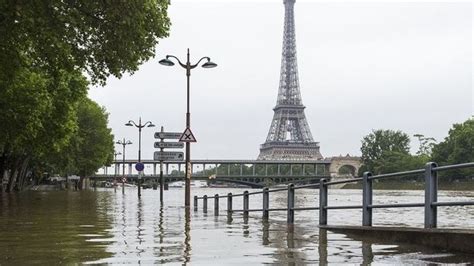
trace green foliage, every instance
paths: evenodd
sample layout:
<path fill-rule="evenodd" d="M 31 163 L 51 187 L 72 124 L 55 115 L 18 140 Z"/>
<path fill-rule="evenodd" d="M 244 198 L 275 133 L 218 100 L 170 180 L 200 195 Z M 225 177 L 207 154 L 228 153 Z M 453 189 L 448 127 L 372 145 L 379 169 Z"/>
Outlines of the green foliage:
<path fill-rule="evenodd" d="M 107 126 L 107 116 L 104 110 L 86 98 L 88 82 L 84 75 L 86 72 L 93 84 L 105 84 L 106 79 L 111 75 L 119 77 L 126 72 L 132 73 L 137 70 L 139 65 L 153 56 L 159 39 L 167 36 L 170 24 L 167 14 L 168 0 L 94 1 L 72 1 L 50 0 L 48 1 L 0 1 L 0 114 L 0 175 L 8 178 L 8 189 L 21 188 L 28 175 L 42 176 L 44 172 L 89 175 L 99 167 L 111 161 L 113 151 L 112 136 Z"/>
<path fill-rule="evenodd" d="M 374 172 L 378 174 L 391 173 L 420 169 L 424 168 L 425 164 L 429 161 L 429 157 L 425 155 L 414 155 L 404 153 L 396 152 L 387 152 L 381 159 L 375 162 L 375 168 Z M 415 176 L 404 176 L 403 179 L 411 179 L 415 178 L 418 179 L 422 179 L 422 175 Z"/>
<path fill-rule="evenodd" d="M 11 82 L 0 91 L 0 109 L 2 113 L 0 123 L 5 126 L 0 127 L 0 149 L 7 153 L 16 154 L 34 154 L 37 158 L 51 151 L 58 151 L 66 145 L 76 128 L 76 109 L 77 101 L 86 96 L 87 82 L 80 72 L 76 71 L 71 73 L 60 71 L 54 79 L 41 72 L 33 72 L 26 68 L 22 68 Z M 3 81 L 2 85 L 7 83 Z"/>
<path fill-rule="evenodd" d="M 449 131 L 448 135 L 443 141 L 438 144 L 434 146 L 432 155 L 433 161 L 437 162 L 440 164 L 454 164 L 470 162 L 474 162 L 474 120 L 470 119 L 460 124 L 454 124 L 453 127 Z"/>
<path fill-rule="evenodd" d="M 414 137 L 417 137 L 419 141 L 419 150 L 417 151 L 417 155 L 422 155 L 431 156 L 431 154 L 432 150 L 436 143 L 436 139 L 435 139 L 431 137 L 425 137 L 424 135 L 420 134 L 415 134 Z"/>
<path fill-rule="evenodd" d="M 474 162 L 474 119 L 470 119 L 460 124 L 454 124 L 452 128 L 450 129 L 447 137 L 441 142 L 433 147 L 432 160 L 440 165 L 444 165 Z M 474 176 L 473 170 L 465 170 L 463 171 L 452 171 L 444 174 L 454 178 L 470 176 Z"/>
<path fill-rule="evenodd" d="M 366 171 L 370 171 L 374 174 L 381 174 L 405 171 L 423 168 L 425 164 L 430 160 L 429 156 L 425 154 L 421 154 L 414 156 L 409 153 L 409 136 L 405 133 L 400 131 L 386 130 L 374 130 L 372 133 L 364 137 L 362 141 L 362 145 L 361 149 L 362 153 L 362 159 L 364 164 L 359 170 L 359 175 L 362 175 Z M 421 176 L 406 176 L 405 179 L 421 178 Z"/>
<path fill-rule="evenodd" d="M 87 71 L 94 83 L 105 83 L 106 78 L 111 75 L 121 77 L 123 72 L 133 72 L 137 70 L 139 65 L 153 56 L 159 38 L 167 37 L 170 24 L 167 14 L 168 0 L 91 1 L 69 1 L 51 0 L 49 1 L 1 1 L 0 6 L 0 70 L 0 79 L 5 80 L 16 75 L 16 71 L 25 66 L 25 58 L 32 60 L 27 65 L 31 64 L 50 73 L 60 70 L 72 71 L 79 70 Z"/>
<path fill-rule="evenodd" d="M 94 102 L 86 98 L 79 103 L 77 118 L 78 118 L 78 128 L 67 149 L 67 156 L 71 158 L 67 167 L 68 172 L 77 174 L 84 177 L 94 174 L 101 166 L 108 165 L 112 162 L 112 155 L 114 151 L 114 143 L 110 128 L 107 128 L 108 116 L 104 109 Z"/>
<path fill-rule="evenodd" d="M 380 173 L 377 169 L 379 162 L 387 157 L 394 156 L 409 155 L 409 137 L 407 134 L 400 131 L 386 130 L 374 130 L 368 135 L 363 138 L 362 143 L 361 149 L 362 155 L 361 157 L 364 164 L 368 170 L 376 174 Z"/>

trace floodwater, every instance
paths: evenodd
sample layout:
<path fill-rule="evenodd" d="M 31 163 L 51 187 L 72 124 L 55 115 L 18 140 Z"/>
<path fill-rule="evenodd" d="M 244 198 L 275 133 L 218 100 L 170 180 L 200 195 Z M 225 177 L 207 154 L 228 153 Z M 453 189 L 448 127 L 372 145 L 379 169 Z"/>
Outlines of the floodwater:
<path fill-rule="evenodd" d="M 202 200 L 197 212 L 183 208 L 184 189 L 172 188 L 165 192 L 163 206 L 159 202 L 159 192 L 155 190 L 142 190 L 142 197 L 138 200 L 136 188 L 126 188 L 124 195 L 121 189 L 100 189 L 88 191 L 70 191 L 28 192 L 0 196 L 0 265 L 13 265 L 36 264 L 46 265 L 61 264 L 190 264 L 194 265 L 257 264 L 287 264 L 291 265 L 312 264 L 422 264 L 445 263 L 474 263 L 474 256 L 433 250 L 416 245 L 385 245 L 351 239 L 343 234 L 337 234 L 318 229 L 318 211 L 296 211 L 295 226 L 286 226 L 286 212 L 271 212 L 269 222 L 262 221 L 260 212 L 252 212 L 247 219 L 237 212 L 230 217 L 225 213 L 226 199 L 220 199 L 220 216 L 214 216 L 214 201 L 209 199 L 207 214 L 202 212 Z M 423 227 L 423 208 L 398 208 L 389 210 L 374 210 L 374 225 Z M 439 227 L 474 228 L 474 207 L 439 207 Z M 382 203 L 423 202 L 423 191 L 375 191 L 373 204 Z M 361 204 L 361 190 L 329 190 L 329 205 Z M 361 212 L 357 210 L 329 210 L 328 224 L 361 224 Z M 317 206 L 318 190 L 296 190 L 296 207 Z M 440 201 L 450 200 L 457 201 L 474 200 L 474 192 L 457 192 L 441 191 L 439 197 Z M 240 193 L 245 189 L 227 188 L 192 188 L 192 195 Z M 286 206 L 286 191 L 270 193 L 270 208 L 282 208 Z M 250 209 L 261 209 L 262 199 L 260 194 L 250 196 Z M 234 198 L 234 209 L 242 209 L 242 197 Z"/>

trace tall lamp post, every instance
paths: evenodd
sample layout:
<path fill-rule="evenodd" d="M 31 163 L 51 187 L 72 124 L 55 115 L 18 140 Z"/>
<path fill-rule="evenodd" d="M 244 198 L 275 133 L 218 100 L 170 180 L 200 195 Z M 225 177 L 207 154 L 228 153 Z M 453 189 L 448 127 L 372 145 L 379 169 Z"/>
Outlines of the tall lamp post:
<path fill-rule="evenodd" d="M 201 65 L 204 68 L 213 68 L 218 65 L 210 61 L 210 57 L 203 57 L 198 60 L 196 64 L 190 64 L 190 56 L 189 49 L 187 49 L 187 63 L 182 63 L 176 56 L 170 55 L 166 55 L 166 58 L 159 61 L 160 64 L 167 66 L 174 66 L 174 62 L 169 59 L 171 58 L 177 61 L 182 68 L 186 69 L 187 83 L 187 101 L 186 124 L 186 129 L 190 128 L 190 80 L 191 70 L 197 67 L 204 59 L 208 61 Z M 185 173 L 185 206 L 188 207 L 190 206 L 190 184 L 191 176 L 190 153 L 190 142 L 186 142 L 186 151 L 185 162 L 186 166 Z"/>
<path fill-rule="evenodd" d="M 122 170 L 123 168 L 122 174 L 123 172 L 122 185 L 122 191 L 124 194 L 125 180 L 125 146 L 128 145 L 132 144 L 133 143 L 129 140 L 125 140 L 125 138 L 122 139 L 124 140 L 119 140 L 115 143 L 118 144 L 119 144 L 123 146 L 123 153 L 122 151 L 123 159 L 123 165 Z"/>
<path fill-rule="evenodd" d="M 147 127 L 155 127 L 155 125 L 150 121 L 145 122 L 142 126 L 141 117 L 139 117 L 139 122 L 137 125 L 134 121 L 130 120 L 124 125 L 129 126 L 134 126 L 138 128 L 139 134 L 139 140 L 138 159 L 139 164 L 141 161 L 141 134 L 142 128 Z M 139 174 L 138 183 L 138 197 L 142 196 L 141 195 L 141 178 Z"/>
<path fill-rule="evenodd" d="M 114 173 L 114 191 L 116 191 L 117 181 L 116 177 L 117 175 L 117 169 L 120 167 L 117 167 L 117 156 L 123 154 L 120 152 L 114 152 L 114 162 L 115 166 Z"/>

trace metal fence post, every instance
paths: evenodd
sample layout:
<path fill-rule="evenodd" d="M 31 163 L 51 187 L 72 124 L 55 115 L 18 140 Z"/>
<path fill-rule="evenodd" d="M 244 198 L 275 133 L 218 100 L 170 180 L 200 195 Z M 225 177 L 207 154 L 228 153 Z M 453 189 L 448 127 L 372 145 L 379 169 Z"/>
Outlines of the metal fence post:
<path fill-rule="evenodd" d="M 438 183 L 437 172 L 432 169 L 437 167 L 437 164 L 433 162 L 430 162 L 425 165 L 425 207 L 424 228 L 437 228 L 437 206 L 433 206 L 432 204 L 437 201 Z"/>
<path fill-rule="evenodd" d="M 319 194 L 320 192 L 319 207 L 319 225 L 327 225 L 327 208 L 326 210 L 328 199 L 328 189 L 325 183 L 326 183 L 326 179 L 321 179 L 320 182 L 320 189 Z"/>
<path fill-rule="evenodd" d="M 268 188 L 264 188 L 263 191 L 263 219 L 268 219 L 269 217 L 269 190 Z"/>
<path fill-rule="evenodd" d="M 364 172 L 363 177 L 362 198 L 362 225 L 365 226 L 372 226 L 372 208 L 368 206 L 372 204 L 373 197 L 372 180 L 369 178 L 373 175 L 369 172 Z"/>
<path fill-rule="evenodd" d="M 232 195 L 232 193 L 228 193 L 227 198 L 227 211 L 228 215 L 231 215 L 232 213 L 232 198 L 233 200 Z"/>
<path fill-rule="evenodd" d="M 287 223 L 289 224 L 293 224 L 294 222 L 294 209 L 295 195 L 294 184 L 289 184 L 288 187 L 287 207 Z"/>
<path fill-rule="evenodd" d="M 203 198 L 203 213 L 207 213 L 207 195 L 204 195 Z"/>
<path fill-rule="evenodd" d="M 214 215 L 217 216 L 219 215 L 219 195 L 217 194 L 215 194 L 214 199 Z"/>
<path fill-rule="evenodd" d="M 198 211 L 198 196 L 194 196 L 194 211 Z"/>
<path fill-rule="evenodd" d="M 244 216 L 248 216 L 249 204 L 249 193 L 248 191 L 244 191 L 243 194 L 243 212 Z"/>

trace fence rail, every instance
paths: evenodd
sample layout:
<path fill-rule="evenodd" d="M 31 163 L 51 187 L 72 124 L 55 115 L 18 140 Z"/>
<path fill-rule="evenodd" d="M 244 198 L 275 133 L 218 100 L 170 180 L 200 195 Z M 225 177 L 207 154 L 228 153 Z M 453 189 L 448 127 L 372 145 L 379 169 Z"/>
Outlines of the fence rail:
<path fill-rule="evenodd" d="M 387 174 L 373 175 L 369 172 L 365 172 L 362 177 L 328 182 L 325 178 L 318 183 L 298 186 L 291 184 L 284 188 L 275 188 L 273 189 L 265 188 L 261 191 L 250 192 L 246 191 L 239 194 L 235 194 L 229 193 L 224 196 L 216 194 L 212 197 L 205 195 L 201 197 L 194 196 L 194 210 L 198 212 L 198 201 L 202 199 L 203 205 L 203 212 L 207 213 L 207 203 L 208 199 L 214 199 L 214 215 L 219 216 L 219 198 L 227 198 L 227 212 L 229 216 L 234 212 L 238 212 L 247 215 L 251 212 L 262 212 L 263 219 L 269 219 L 269 212 L 280 211 L 287 211 L 287 222 L 290 224 L 294 223 L 294 216 L 296 211 L 319 210 L 319 225 L 327 225 L 328 217 L 328 210 L 357 209 L 362 209 L 362 226 L 372 226 L 373 219 L 372 214 L 373 209 L 390 208 L 405 208 L 424 207 L 424 228 L 437 228 L 437 211 L 438 207 L 454 206 L 470 206 L 474 205 L 474 201 L 448 202 L 439 202 L 437 198 L 438 194 L 438 172 L 457 169 L 474 168 L 474 163 L 466 163 L 454 165 L 440 166 L 432 162 L 426 164 L 424 169 L 413 170 Z M 424 202 L 389 204 L 373 204 L 373 181 L 378 179 L 393 178 L 415 174 L 424 174 L 425 188 L 425 193 Z M 328 187 L 338 184 L 345 184 L 362 181 L 362 205 L 352 205 L 328 206 Z M 311 207 L 295 207 L 295 190 L 312 187 L 319 187 L 319 206 Z M 287 191 L 287 208 L 269 208 L 269 193 L 278 191 Z M 250 195 L 255 195 L 262 194 L 262 209 L 249 209 L 249 203 Z M 236 210 L 232 208 L 233 199 L 237 197 L 243 197 L 243 209 Z"/>

